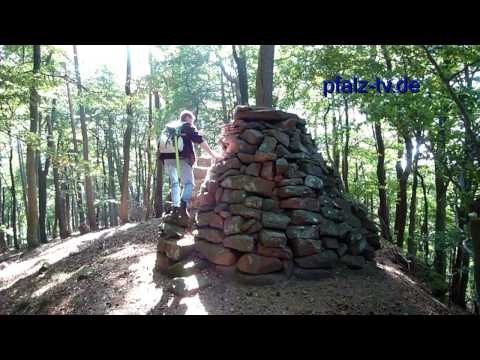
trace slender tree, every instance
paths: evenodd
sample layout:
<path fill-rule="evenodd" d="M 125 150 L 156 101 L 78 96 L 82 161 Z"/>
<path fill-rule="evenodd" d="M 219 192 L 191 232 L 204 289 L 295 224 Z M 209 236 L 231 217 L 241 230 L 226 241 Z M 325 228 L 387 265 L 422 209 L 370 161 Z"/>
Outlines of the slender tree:
<path fill-rule="evenodd" d="M 435 169 L 434 173 L 435 181 L 436 203 L 435 218 L 435 231 L 434 254 L 434 269 L 444 280 L 446 276 L 446 255 L 445 242 L 446 220 L 447 195 L 448 181 L 445 172 L 446 154 L 445 156 L 446 144 L 446 140 L 445 117 L 441 116 L 440 115 L 438 125 L 438 134 L 436 140 L 436 144 L 434 152 L 434 165 Z"/>
<path fill-rule="evenodd" d="M 58 168 L 58 161 L 54 158 L 52 162 L 52 167 L 53 177 L 55 192 L 55 217 L 58 222 L 60 236 L 61 240 L 71 235 L 67 225 L 67 221 L 66 216 L 68 213 L 66 210 L 66 204 L 65 194 L 64 190 L 60 184 L 60 178 Z M 52 105 L 51 116 L 47 117 L 48 141 L 48 146 L 50 150 L 54 157 L 57 156 L 57 151 L 54 139 L 53 138 L 53 126 L 56 122 L 56 100 L 52 99 Z"/>
<path fill-rule="evenodd" d="M 130 146 L 133 123 L 133 115 L 131 99 L 131 91 L 130 87 L 131 79 L 131 62 L 130 47 L 127 45 L 127 71 L 125 87 L 125 93 L 127 97 L 127 106 L 126 110 L 127 114 L 127 126 L 124 134 L 123 151 L 123 175 L 121 185 L 120 217 L 121 224 L 128 222 L 128 180 L 130 160 Z"/>
<path fill-rule="evenodd" d="M 97 226 L 94 205 L 94 194 L 91 176 L 90 173 L 88 136 L 88 128 L 82 96 L 83 96 L 83 89 L 81 81 L 77 49 L 76 45 L 73 46 L 74 54 L 74 59 L 78 93 L 79 101 L 80 101 L 79 108 L 82 135 L 83 151 L 83 158 L 85 165 L 85 173 L 84 177 L 87 206 L 87 212 L 88 222 L 91 230 L 97 230 Z"/>
<path fill-rule="evenodd" d="M 256 106 L 273 107 L 273 78 L 274 56 L 274 45 L 261 45 L 259 51 L 258 64 L 256 78 Z"/>
<path fill-rule="evenodd" d="M 118 226 L 118 213 L 116 193 L 115 184 L 115 171 L 113 157 L 114 150 L 113 127 L 113 117 L 110 113 L 108 117 L 107 140 L 107 152 L 108 174 L 109 210 L 110 222 L 111 226 Z"/>
<path fill-rule="evenodd" d="M 348 101 L 345 96 L 344 100 L 345 110 L 345 138 L 343 150 L 342 155 L 342 179 L 344 184 L 345 192 L 349 192 L 348 174 L 349 170 L 349 165 L 348 161 L 349 153 L 350 129 L 348 110 Z"/>
<path fill-rule="evenodd" d="M 417 198 L 418 174 L 418 163 L 420 155 L 419 150 L 421 143 L 420 134 L 420 130 L 417 130 L 416 135 L 415 155 L 414 156 L 412 172 L 413 179 L 412 181 L 411 196 L 409 214 L 409 222 L 407 242 L 407 248 L 408 254 L 411 259 L 415 259 L 417 250 L 416 242 L 414 233 L 415 233 Z"/>
<path fill-rule="evenodd" d="M 25 167 L 22 146 L 19 138 L 17 138 L 17 151 L 19 166 L 20 175 L 22 188 L 22 196 L 25 215 L 26 214 L 28 213 L 27 190 L 27 184 Z"/>
<path fill-rule="evenodd" d="M 151 205 L 150 198 L 151 186 L 152 170 L 151 147 L 151 137 L 153 122 L 152 99 L 152 94 L 153 93 L 149 92 L 148 124 L 147 135 L 146 147 L 147 159 L 147 175 L 143 203 L 146 208 L 145 219 L 149 218 L 151 214 Z"/>
<path fill-rule="evenodd" d="M 406 165 L 404 169 L 402 166 L 403 149 L 398 151 L 398 158 L 395 166 L 399 188 L 397 194 L 395 218 L 394 230 L 396 235 L 396 245 L 401 248 L 404 246 L 404 236 L 407 214 L 407 191 L 408 179 L 411 172 L 412 156 L 412 143 L 411 139 L 408 135 L 404 135 L 403 138 L 405 146 L 406 158 Z"/>
<path fill-rule="evenodd" d="M 428 231 L 429 229 L 428 223 L 429 209 L 427 193 L 427 190 L 424 177 L 422 175 L 419 171 L 417 166 L 417 175 L 420 179 L 423 197 L 423 217 L 421 229 L 421 237 L 423 246 L 424 260 L 426 264 L 428 264 L 429 254 L 429 243 L 428 239 L 429 235 Z"/>
<path fill-rule="evenodd" d="M 47 207 L 47 178 L 49 170 L 50 164 L 50 157 L 48 153 L 46 154 L 45 159 L 44 166 L 42 167 L 41 155 L 39 150 L 37 150 L 37 154 L 38 182 L 39 206 L 39 239 L 41 243 L 47 243 L 47 233 L 46 229 L 47 221 L 46 217 Z M 39 138 L 42 138 L 42 131 L 43 125 L 40 117 L 39 120 L 38 132 Z M 47 115 L 46 117 L 47 119 L 46 121 L 48 124 L 50 115 Z"/>
<path fill-rule="evenodd" d="M 74 115 L 74 110 L 71 95 L 69 81 L 66 76 L 65 82 L 66 84 L 69 111 L 71 131 L 72 131 L 72 139 L 75 161 L 77 165 L 79 162 L 79 152 L 76 134 L 76 127 Z M 77 168 L 72 168 L 72 171 L 78 175 L 73 177 L 73 188 L 75 193 L 80 224 L 85 222 L 85 215 L 83 207 L 82 194 L 81 187 L 79 182 L 80 174 L 77 170 Z M 64 68 L 66 75 L 67 73 L 66 64 Z M 75 199 L 72 196 L 72 203 Z M 72 205 L 72 211 L 74 208 Z"/>
<path fill-rule="evenodd" d="M 2 180 L 0 176 L 0 225 L 4 225 L 4 227 L 6 222 L 5 219 L 5 200 L 3 195 L 2 197 L 2 193 L 4 194 L 4 191 L 2 192 Z M 5 238 L 5 233 L 1 228 L 0 231 L 0 253 L 2 253 L 8 250 L 8 246 L 6 241 Z"/>
<path fill-rule="evenodd" d="M 380 121 L 376 120 L 374 124 L 374 136 L 376 141 L 377 157 L 377 172 L 378 188 L 379 200 L 378 215 L 380 220 L 381 230 L 381 236 L 391 242 L 389 211 L 387 200 L 386 178 L 385 161 L 385 148 Z"/>
<path fill-rule="evenodd" d="M 248 105 L 249 101 L 248 88 L 248 79 L 246 63 L 246 56 L 243 48 L 241 46 L 238 53 L 235 45 L 232 45 L 232 51 L 234 60 L 237 68 L 238 76 L 238 86 L 240 94 L 240 101 L 242 105 Z"/>
<path fill-rule="evenodd" d="M 10 176 L 11 187 L 10 185 L 11 193 L 12 204 L 11 213 L 11 222 L 13 230 L 13 240 L 15 249 L 17 250 L 21 247 L 18 240 L 17 227 L 17 200 L 16 193 L 15 178 L 13 168 L 13 145 L 10 132 L 9 134 L 10 148 L 9 164 Z"/>
<path fill-rule="evenodd" d="M 480 313 L 480 216 L 480 212 L 477 208 L 477 219 L 473 219 L 470 223 L 470 231 L 472 238 L 473 242 L 474 254 L 474 270 L 475 292 L 475 312 L 478 316 Z"/>
<path fill-rule="evenodd" d="M 155 201 L 155 218 L 161 218 L 163 211 L 163 184 L 164 186 L 163 177 L 163 165 L 158 148 L 158 144 L 157 143 L 156 162 L 156 178 Z M 159 102 L 155 101 L 155 106 L 157 114 L 159 109 Z M 156 98 L 158 97 L 158 93 L 156 93 Z"/>
<path fill-rule="evenodd" d="M 37 174 L 34 145 L 30 140 L 27 144 L 26 178 L 27 180 L 27 197 L 28 201 L 27 210 L 27 243 L 29 248 L 33 248 L 37 247 L 39 243 L 38 234 L 38 224 L 39 220 L 38 215 L 37 188 Z M 36 78 L 35 78 L 40 71 L 41 59 L 41 50 L 39 45 L 33 45 L 33 68 L 34 80 L 30 89 L 30 132 L 32 135 L 36 135 L 39 121 L 39 115 L 38 111 L 39 97 L 36 86 Z"/>

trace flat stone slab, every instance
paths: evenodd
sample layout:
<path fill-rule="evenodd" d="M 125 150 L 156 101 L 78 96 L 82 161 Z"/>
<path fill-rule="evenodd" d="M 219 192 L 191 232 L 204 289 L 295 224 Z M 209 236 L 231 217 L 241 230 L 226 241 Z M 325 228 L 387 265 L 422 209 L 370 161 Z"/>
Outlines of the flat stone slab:
<path fill-rule="evenodd" d="M 195 274 L 206 268 L 209 264 L 207 260 L 201 259 L 187 259 L 182 261 L 175 263 L 171 265 L 166 269 L 161 272 L 166 275 L 173 278 L 190 276 Z"/>
<path fill-rule="evenodd" d="M 259 107 L 237 106 L 234 113 L 233 117 L 235 120 L 258 121 L 270 121 L 274 122 L 286 120 L 290 118 L 298 119 L 298 116 L 294 114 L 273 109 L 275 108 L 263 107 Z"/>
<path fill-rule="evenodd" d="M 195 245 L 194 240 L 192 235 L 187 235 L 182 238 L 178 240 L 163 240 L 164 244 L 164 251 L 166 256 L 170 259 L 175 261 L 179 261 L 184 259 L 190 255 L 193 251 L 195 249 Z"/>
<path fill-rule="evenodd" d="M 192 275 L 187 277 L 180 277 L 174 278 L 171 287 L 169 287 L 169 291 L 179 296 L 188 296 L 192 295 L 197 292 L 197 291 L 210 285 L 210 282 L 207 277 L 200 275 Z"/>
<path fill-rule="evenodd" d="M 225 280 L 228 281 L 243 285 L 266 286 L 288 281 L 288 276 L 285 271 L 281 271 L 273 273 L 252 275 L 243 273 L 237 270 L 236 266 L 222 266 L 218 265 L 214 267 L 218 273 L 222 274 Z"/>

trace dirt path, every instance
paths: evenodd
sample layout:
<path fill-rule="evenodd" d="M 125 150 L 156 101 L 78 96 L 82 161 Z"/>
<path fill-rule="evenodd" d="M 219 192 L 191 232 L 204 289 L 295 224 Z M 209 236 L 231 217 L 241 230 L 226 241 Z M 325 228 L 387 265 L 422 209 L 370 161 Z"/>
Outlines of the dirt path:
<path fill-rule="evenodd" d="M 405 275 L 380 252 L 377 264 L 371 263 L 362 270 L 354 271 L 343 268 L 337 269 L 333 277 L 319 281 L 307 281 L 291 280 L 285 283 L 262 287 L 241 285 L 225 280 L 224 276 L 211 269 L 205 269 L 202 273 L 208 276 L 210 285 L 193 296 L 180 298 L 167 291 L 172 280 L 153 272 L 156 255 L 156 236 L 158 221 L 154 220 L 147 223 L 131 224 L 54 242 L 42 246 L 31 253 L 0 262 L 0 314 L 463 314 L 460 310 L 446 307 L 435 300 L 413 280 Z"/>

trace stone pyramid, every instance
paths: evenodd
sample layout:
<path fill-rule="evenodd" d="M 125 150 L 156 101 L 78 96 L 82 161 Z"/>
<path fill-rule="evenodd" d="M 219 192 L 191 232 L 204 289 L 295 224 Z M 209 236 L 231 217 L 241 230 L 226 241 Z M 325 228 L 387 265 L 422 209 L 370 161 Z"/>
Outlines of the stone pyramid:
<path fill-rule="evenodd" d="M 333 168 L 326 163 L 306 129 L 306 121 L 294 114 L 267 108 L 241 106 L 236 108 L 232 121 L 223 127 L 220 140 L 226 155 L 224 160 L 216 163 L 209 168 L 195 202 L 198 211 L 195 216 L 194 231 L 195 247 L 200 256 L 219 267 L 229 267 L 241 274 L 256 275 L 285 272 L 290 275 L 296 269 L 303 273 L 317 269 L 324 271 L 342 263 L 353 269 L 363 268 L 365 261 L 371 261 L 380 244 L 377 226 L 370 220 L 364 207 L 347 199 L 340 178 Z"/>

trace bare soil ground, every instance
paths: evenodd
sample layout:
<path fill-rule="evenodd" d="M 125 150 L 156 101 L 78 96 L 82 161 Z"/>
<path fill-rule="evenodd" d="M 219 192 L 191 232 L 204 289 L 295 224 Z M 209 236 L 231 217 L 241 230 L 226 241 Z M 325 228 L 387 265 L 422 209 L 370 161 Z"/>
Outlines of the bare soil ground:
<path fill-rule="evenodd" d="M 56 240 L 29 252 L 15 254 L 0 262 L 0 314 L 366 314 L 408 314 L 413 315 L 442 314 L 467 314 L 460 309 L 448 308 L 433 298 L 418 281 L 404 274 L 398 265 L 394 264 L 387 250 L 378 252 L 376 263 L 369 263 L 363 270 L 349 270 L 339 266 L 332 278 L 316 281 L 305 281 L 292 279 L 287 282 L 266 286 L 242 285 L 229 281 L 212 268 L 203 269 L 202 274 L 208 277 L 210 284 L 191 297 L 175 296 L 167 290 L 171 284 L 172 280 L 153 271 L 156 257 L 156 238 L 159 220 L 143 223 L 135 223 L 61 240 Z"/>

